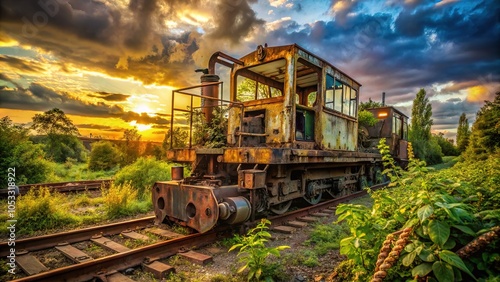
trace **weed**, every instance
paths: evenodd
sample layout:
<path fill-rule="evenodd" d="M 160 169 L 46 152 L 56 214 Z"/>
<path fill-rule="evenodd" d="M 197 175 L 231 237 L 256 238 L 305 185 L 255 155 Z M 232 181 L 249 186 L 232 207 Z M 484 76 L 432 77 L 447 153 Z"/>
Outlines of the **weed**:
<path fill-rule="evenodd" d="M 340 248 L 340 240 L 344 237 L 350 233 L 348 227 L 345 223 L 335 224 L 318 224 L 317 222 L 314 226 L 309 239 L 304 242 L 307 245 L 313 245 L 315 253 L 320 256 L 326 254 L 328 251 L 338 249 Z"/>
<path fill-rule="evenodd" d="M 279 246 L 274 248 L 266 247 L 265 244 L 272 235 L 267 231 L 270 221 L 266 219 L 262 219 L 260 223 L 254 228 L 249 231 L 246 236 L 243 237 L 241 242 L 232 246 L 229 251 L 239 249 L 238 256 L 240 257 L 239 261 L 245 264 L 236 272 L 241 273 L 248 268 L 249 270 L 247 277 L 247 281 L 259 281 L 260 279 L 272 281 L 274 277 L 278 275 L 280 267 L 277 263 L 268 263 L 267 258 L 271 255 L 278 257 L 280 256 L 280 251 L 291 247 L 288 246 Z"/>
<path fill-rule="evenodd" d="M 108 218 L 116 218 L 136 213 L 151 211 L 152 205 L 149 201 L 139 201 L 137 198 L 137 190 L 133 188 L 129 183 L 121 184 L 117 184 L 113 183 L 108 189 L 102 189 L 102 195 L 103 195 L 105 211 Z"/>

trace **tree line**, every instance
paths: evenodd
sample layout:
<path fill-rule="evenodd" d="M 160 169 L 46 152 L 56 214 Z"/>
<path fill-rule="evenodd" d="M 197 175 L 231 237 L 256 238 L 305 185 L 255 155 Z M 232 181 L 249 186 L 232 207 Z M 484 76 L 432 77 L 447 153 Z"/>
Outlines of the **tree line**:
<path fill-rule="evenodd" d="M 122 137 L 122 142 L 116 144 L 109 141 L 100 141 L 93 143 L 90 152 L 85 148 L 82 141 L 78 138 L 80 134 L 77 128 L 61 109 L 55 108 L 40 114 L 36 114 L 32 119 L 32 126 L 26 127 L 14 124 L 10 118 L 6 116 L 0 119 L 0 169 L 5 172 L 10 167 L 16 167 L 16 185 L 46 182 L 50 173 L 54 168 L 55 163 L 63 163 L 69 166 L 74 163 L 87 163 L 88 169 L 92 171 L 107 170 L 117 167 L 122 167 L 132 163 L 139 157 L 143 155 L 151 155 L 158 159 L 162 157 L 163 153 L 161 146 L 154 145 L 150 148 L 141 148 L 140 143 L 141 136 L 135 128 L 125 130 Z M 3 176 L 0 180 L 0 187 L 7 187 L 7 179 Z M 37 135 L 29 134 L 32 129 Z"/>

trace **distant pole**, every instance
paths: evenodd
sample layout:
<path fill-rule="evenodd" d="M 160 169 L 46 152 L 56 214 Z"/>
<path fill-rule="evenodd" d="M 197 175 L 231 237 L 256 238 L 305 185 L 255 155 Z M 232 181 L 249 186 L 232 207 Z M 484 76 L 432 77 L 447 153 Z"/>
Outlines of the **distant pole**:
<path fill-rule="evenodd" d="M 385 106 L 385 97 L 386 93 L 384 91 L 382 94 L 382 106 Z"/>

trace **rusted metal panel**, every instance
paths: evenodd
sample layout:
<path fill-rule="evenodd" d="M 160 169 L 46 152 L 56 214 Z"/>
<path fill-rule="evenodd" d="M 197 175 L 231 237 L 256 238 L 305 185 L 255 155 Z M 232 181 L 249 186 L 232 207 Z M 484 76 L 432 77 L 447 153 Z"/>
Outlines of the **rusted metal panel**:
<path fill-rule="evenodd" d="M 356 121 L 339 116 L 331 114 L 325 111 L 324 111 L 319 115 L 321 120 L 320 125 L 322 126 L 321 131 L 322 136 L 321 141 L 321 147 L 326 150 L 342 150 L 355 151 L 357 148 L 357 128 L 358 126 Z"/>
<path fill-rule="evenodd" d="M 200 232 L 205 232 L 214 227 L 218 219 L 219 210 L 217 200 L 213 192 L 214 187 L 202 186 L 185 185 L 179 182 L 173 181 L 167 182 L 157 182 L 154 187 L 153 192 L 154 206 L 157 219 L 162 220 L 168 216 L 181 220 L 194 229 Z"/>
<path fill-rule="evenodd" d="M 317 150 L 295 149 L 265 148 L 260 147 L 262 148 L 226 148 L 224 151 L 223 162 L 228 163 L 246 163 L 269 164 L 297 164 L 320 163 L 330 162 L 335 163 L 348 162 L 353 163 L 357 162 L 374 161 L 381 156 L 377 154 L 362 153 L 355 151 L 335 151 Z"/>
<path fill-rule="evenodd" d="M 241 188 L 253 189 L 254 188 L 261 188 L 265 187 L 266 177 L 266 172 L 262 170 L 255 170 L 251 169 L 253 170 L 243 170 L 239 172 L 238 177 L 238 182 Z"/>
<path fill-rule="evenodd" d="M 166 151 L 166 156 L 167 160 L 179 162 L 194 162 L 196 159 L 196 151 L 193 149 L 172 149 Z"/>

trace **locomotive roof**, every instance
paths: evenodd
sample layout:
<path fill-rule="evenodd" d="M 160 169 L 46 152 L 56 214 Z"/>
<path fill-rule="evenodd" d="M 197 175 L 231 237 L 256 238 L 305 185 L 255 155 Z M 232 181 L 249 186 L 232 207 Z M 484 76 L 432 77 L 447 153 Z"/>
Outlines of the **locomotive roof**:
<path fill-rule="evenodd" d="M 328 61 L 311 52 L 297 44 L 293 43 L 295 44 L 276 46 L 268 46 L 264 47 L 265 49 L 276 50 L 286 50 L 286 49 L 290 50 L 295 54 L 302 52 L 306 54 L 312 58 L 308 58 L 311 63 L 315 63 L 319 62 L 319 67 L 329 66 L 335 71 L 350 79 L 355 83 L 361 86 L 361 84 L 356 80 L 352 78 L 352 77 L 336 67 Z M 242 57 L 241 56 L 241 60 L 245 60 L 247 58 L 254 57 L 257 51 L 256 50 L 246 55 Z"/>
<path fill-rule="evenodd" d="M 395 112 L 407 118 L 410 118 L 405 114 L 401 112 L 401 111 L 396 108 L 392 106 L 382 106 L 384 107 L 371 108 L 365 109 L 368 110 L 376 110 L 391 109 Z"/>

